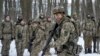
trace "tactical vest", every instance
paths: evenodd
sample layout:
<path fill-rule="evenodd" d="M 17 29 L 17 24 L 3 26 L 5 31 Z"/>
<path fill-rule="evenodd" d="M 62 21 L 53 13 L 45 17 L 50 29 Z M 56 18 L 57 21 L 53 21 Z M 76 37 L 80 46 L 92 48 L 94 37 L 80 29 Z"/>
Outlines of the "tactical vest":
<path fill-rule="evenodd" d="M 85 30 L 90 31 L 92 31 L 94 27 L 94 21 L 90 19 L 88 19 L 85 23 Z"/>
<path fill-rule="evenodd" d="M 2 34 L 12 34 L 12 23 L 10 22 L 2 22 L 2 26 L 1 24 L 2 30 Z"/>
<path fill-rule="evenodd" d="M 63 45 L 62 44 L 63 49 L 67 50 L 67 53 L 74 55 L 76 55 L 80 53 L 82 49 L 82 48 L 79 44 L 78 46 L 76 39 L 79 37 L 76 37 L 76 32 L 73 32 L 72 34 L 71 32 L 68 40 L 68 42 Z M 56 40 L 55 41 L 59 38 L 60 38 L 61 33 L 62 25 L 63 22 L 60 22 L 62 23 L 58 25 L 57 23 L 55 24 L 59 27 L 56 28 L 55 35 L 57 37 L 53 38 Z M 65 21 L 66 22 L 72 22 L 74 26 L 75 26 L 74 22 L 69 20 Z"/>

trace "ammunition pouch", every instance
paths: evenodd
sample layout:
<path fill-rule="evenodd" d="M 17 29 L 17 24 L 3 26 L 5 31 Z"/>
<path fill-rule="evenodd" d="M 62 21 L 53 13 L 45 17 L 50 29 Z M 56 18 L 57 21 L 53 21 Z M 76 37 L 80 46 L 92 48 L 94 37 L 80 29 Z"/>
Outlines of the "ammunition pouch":
<path fill-rule="evenodd" d="M 17 37 L 19 38 L 17 39 L 22 39 L 22 34 L 20 33 L 18 33 Z"/>
<path fill-rule="evenodd" d="M 82 46 L 81 46 L 77 44 L 72 42 L 70 42 L 66 43 L 64 46 L 63 44 L 63 49 L 67 50 L 67 53 L 73 54 L 74 55 L 79 54 L 82 50 Z"/>

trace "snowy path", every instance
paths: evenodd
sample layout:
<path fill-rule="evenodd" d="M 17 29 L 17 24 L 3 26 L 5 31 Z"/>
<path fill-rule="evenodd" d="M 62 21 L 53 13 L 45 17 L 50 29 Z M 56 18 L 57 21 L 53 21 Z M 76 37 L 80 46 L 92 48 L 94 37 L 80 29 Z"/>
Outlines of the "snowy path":
<path fill-rule="evenodd" d="M 16 49 L 15 48 L 17 47 L 15 46 L 15 40 L 12 41 L 10 47 L 11 47 L 9 51 L 10 52 L 9 56 L 18 56 L 16 55 Z M 92 53 L 92 54 L 84 54 L 84 50 L 80 53 L 80 56 L 100 56 L 100 54 Z M 83 41 L 83 38 L 81 37 L 79 38 L 78 44 L 82 45 L 82 48 L 84 46 L 84 41 Z M 29 52 L 27 52 L 27 49 L 25 49 L 24 54 L 23 54 L 24 56 L 30 56 Z M 0 54 L 1 54 L 1 47 L 2 47 L 2 45 L 0 40 Z M 85 49 L 83 48 L 83 49 Z M 0 56 L 1 56 L 1 55 Z"/>

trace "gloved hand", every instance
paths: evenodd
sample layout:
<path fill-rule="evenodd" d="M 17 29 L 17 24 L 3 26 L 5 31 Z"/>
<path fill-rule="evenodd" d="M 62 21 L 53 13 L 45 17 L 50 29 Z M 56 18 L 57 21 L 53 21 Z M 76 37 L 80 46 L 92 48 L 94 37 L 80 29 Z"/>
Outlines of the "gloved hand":
<path fill-rule="evenodd" d="M 3 40 L 3 38 L 0 38 L 0 40 Z"/>
<path fill-rule="evenodd" d="M 61 53 L 63 51 L 63 47 L 62 46 L 58 46 L 57 48 L 56 46 L 57 53 Z"/>

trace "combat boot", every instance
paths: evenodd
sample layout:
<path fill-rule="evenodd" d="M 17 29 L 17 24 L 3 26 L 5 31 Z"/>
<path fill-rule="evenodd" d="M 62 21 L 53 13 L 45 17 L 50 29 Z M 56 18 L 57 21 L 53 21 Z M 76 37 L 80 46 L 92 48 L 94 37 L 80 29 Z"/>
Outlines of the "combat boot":
<path fill-rule="evenodd" d="M 92 52 L 91 48 L 88 48 L 88 53 L 92 53 Z"/>
<path fill-rule="evenodd" d="M 96 48 L 95 50 L 94 48 L 93 53 L 97 53 Z"/>
<path fill-rule="evenodd" d="M 89 53 L 88 52 L 88 48 L 85 48 L 85 54 Z"/>

